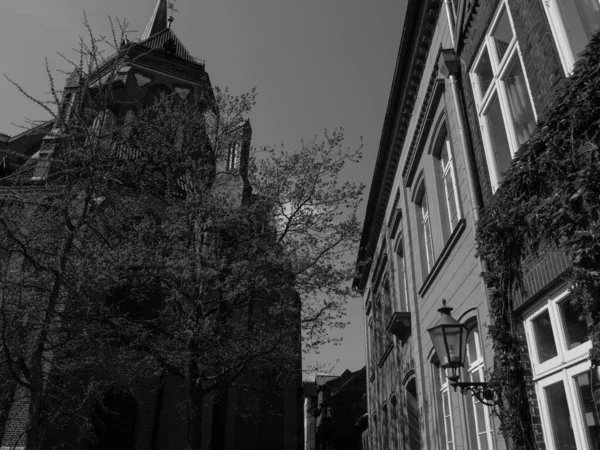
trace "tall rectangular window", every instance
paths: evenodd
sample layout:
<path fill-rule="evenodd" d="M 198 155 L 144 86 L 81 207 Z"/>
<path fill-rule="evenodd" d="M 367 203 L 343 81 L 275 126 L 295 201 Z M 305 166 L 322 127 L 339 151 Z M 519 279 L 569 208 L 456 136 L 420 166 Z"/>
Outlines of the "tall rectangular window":
<path fill-rule="evenodd" d="M 239 143 L 235 143 L 230 146 L 227 151 L 226 170 L 233 170 L 239 168 L 240 158 L 240 153 L 241 147 Z"/>
<path fill-rule="evenodd" d="M 410 305 L 408 295 L 408 287 L 403 245 L 403 235 L 401 232 L 396 240 L 396 246 L 395 251 L 396 255 L 397 267 L 396 275 L 398 280 L 400 311 L 410 311 Z"/>
<path fill-rule="evenodd" d="M 437 413 L 437 422 L 440 440 L 441 440 L 442 449 L 449 450 L 454 450 L 454 428 L 452 414 L 452 407 L 449 381 L 446 376 L 445 370 L 440 367 L 438 355 L 434 355 L 431 361 L 432 365 L 432 372 L 434 393 Z"/>
<path fill-rule="evenodd" d="M 488 450 L 493 449 L 493 444 L 490 413 L 489 408 L 479 401 L 476 396 L 471 396 L 471 399 L 469 423 L 473 438 L 478 450 Z M 484 370 L 483 355 L 478 327 L 476 322 L 469 324 L 470 330 L 467 339 L 467 362 L 466 366 L 469 380 L 472 382 L 484 382 Z"/>
<path fill-rule="evenodd" d="M 566 74 L 570 74 L 578 57 L 590 40 L 592 35 L 600 29 L 600 0 L 547 0 L 543 2 L 553 35 L 558 49 L 562 64 Z"/>
<path fill-rule="evenodd" d="M 505 175 L 515 153 L 522 144 L 529 139 L 536 126 L 536 118 L 510 13 L 507 2 L 503 0 L 488 31 L 485 36 L 471 75 L 477 106 L 478 114 L 484 140 L 484 144 L 492 189 L 495 191 Z"/>
<path fill-rule="evenodd" d="M 444 120 L 440 128 L 435 137 L 434 143 L 433 154 L 436 166 L 436 181 L 442 226 L 442 234 L 445 242 L 448 239 L 457 226 L 462 214 L 457 179 L 456 170 L 450 138 Z"/>
<path fill-rule="evenodd" d="M 406 401 L 408 421 L 409 443 L 409 450 L 420 450 L 421 446 L 421 438 L 419 414 L 418 397 L 416 382 L 416 380 L 413 376 L 406 385 Z"/>
<path fill-rule="evenodd" d="M 418 208 L 419 232 L 420 241 L 422 249 L 422 258 L 425 274 L 426 275 L 432 267 L 434 263 L 434 257 L 432 237 L 430 215 L 429 205 L 428 204 L 426 191 L 424 186 L 421 187 L 422 192 L 417 203 Z"/>

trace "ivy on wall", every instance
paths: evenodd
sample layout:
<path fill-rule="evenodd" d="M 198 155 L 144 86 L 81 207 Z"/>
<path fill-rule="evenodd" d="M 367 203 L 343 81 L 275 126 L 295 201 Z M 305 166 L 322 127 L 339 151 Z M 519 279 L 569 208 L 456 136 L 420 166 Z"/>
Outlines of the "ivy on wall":
<path fill-rule="evenodd" d="M 482 213 L 477 232 L 478 253 L 485 264 L 484 278 L 489 294 L 491 322 L 489 333 L 494 345 L 495 363 L 489 381 L 500 393 L 501 402 L 497 409 L 503 432 L 509 435 L 514 449 L 537 449 L 527 392 L 533 387 L 525 378 L 522 343 L 518 336 L 519 317 L 513 313 L 513 302 L 517 295 L 524 290 L 523 279 L 524 260 L 548 251 L 559 250 L 566 252 L 573 264 L 566 277 L 566 282 L 571 286 L 573 302 L 580 312 L 591 317 L 590 336 L 593 344 L 590 356 L 594 367 L 600 363 L 600 93 L 600 34 L 594 36 L 576 65 L 573 75 L 562 84 L 545 116 L 528 142 L 521 147 L 494 198 L 492 204 Z"/>

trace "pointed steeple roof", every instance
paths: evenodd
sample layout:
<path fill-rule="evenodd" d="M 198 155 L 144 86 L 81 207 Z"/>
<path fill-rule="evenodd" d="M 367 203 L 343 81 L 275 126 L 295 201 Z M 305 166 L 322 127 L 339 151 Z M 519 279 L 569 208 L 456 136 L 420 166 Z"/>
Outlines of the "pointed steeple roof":
<path fill-rule="evenodd" d="M 150 37 L 168 28 L 168 9 L 167 0 L 157 0 L 157 4 L 141 38 L 141 41 L 144 41 Z"/>

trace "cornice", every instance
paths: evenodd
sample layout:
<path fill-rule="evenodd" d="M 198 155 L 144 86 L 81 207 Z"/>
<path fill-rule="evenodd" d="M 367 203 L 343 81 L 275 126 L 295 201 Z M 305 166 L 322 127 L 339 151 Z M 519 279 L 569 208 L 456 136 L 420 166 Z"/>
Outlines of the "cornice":
<path fill-rule="evenodd" d="M 382 227 L 386 210 L 408 128 L 417 97 L 440 10 L 442 5 L 441 0 L 409 0 L 406 11 L 404 28 L 401 41 L 387 109 L 366 212 L 357 265 L 361 274 L 354 280 L 353 287 L 363 290 L 371 265 L 370 263 L 359 265 L 360 261 L 368 261 L 374 252 L 377 238 Z"/>
<path fill-rule="evenodd" d="M 412 181 L 414 177 L 424 147 L 425 141 L 435 115 L 436 108 L 445 88 L 445 80 L 437 77 L 438 73 L 437 65 L 431 75 L 426 92 L 413 137 L 408 152 L 402 174 L 403 179 L 406 187 L 410 187 Z"/>

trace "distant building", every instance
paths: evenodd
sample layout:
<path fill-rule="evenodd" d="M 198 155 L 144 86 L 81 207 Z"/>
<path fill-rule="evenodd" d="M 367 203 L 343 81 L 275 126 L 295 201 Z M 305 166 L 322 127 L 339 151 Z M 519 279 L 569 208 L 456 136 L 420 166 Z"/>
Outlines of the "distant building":
<path fill-rule="evenodd" d="M 354 372 L 347 370 L 340 376 L 316 375 L 315 382 L 304 382 L 305 408 L 305 450 L 363 450 L 361 430 L 355 426 L 357 422 L 366 412 L 366 372 L 364 368 Z"/>

